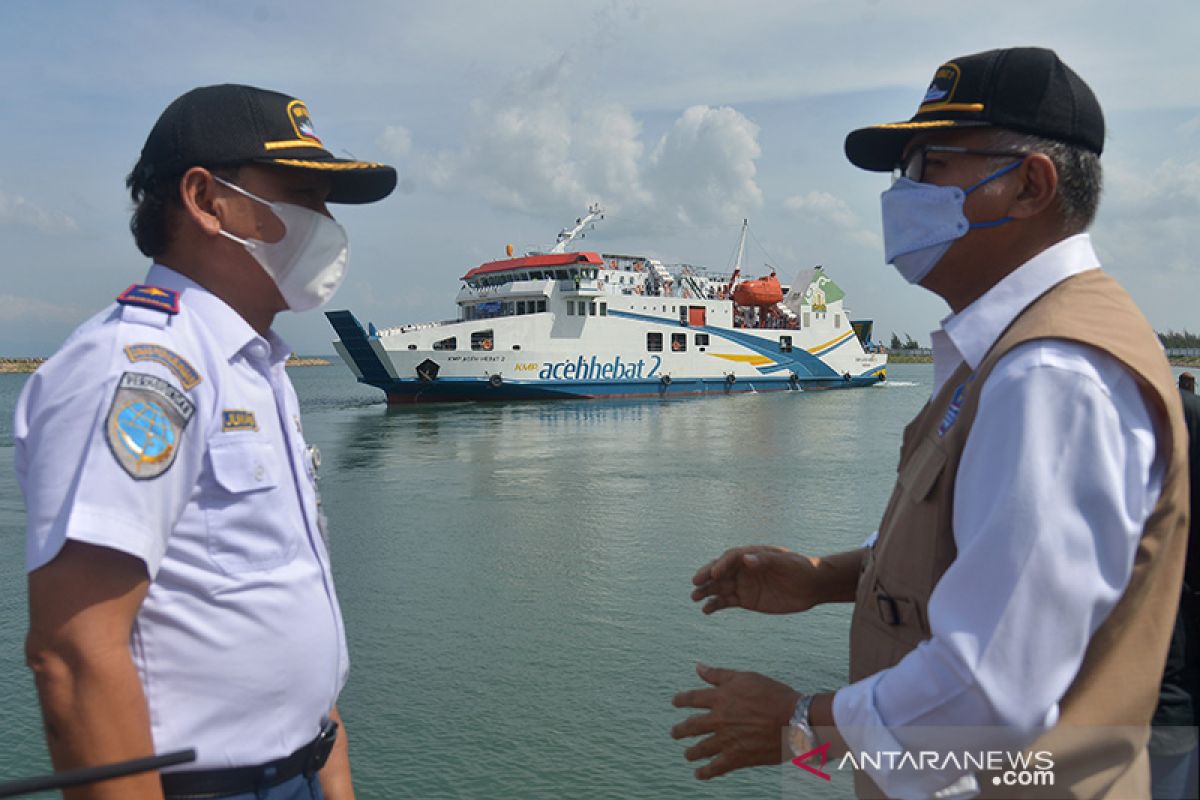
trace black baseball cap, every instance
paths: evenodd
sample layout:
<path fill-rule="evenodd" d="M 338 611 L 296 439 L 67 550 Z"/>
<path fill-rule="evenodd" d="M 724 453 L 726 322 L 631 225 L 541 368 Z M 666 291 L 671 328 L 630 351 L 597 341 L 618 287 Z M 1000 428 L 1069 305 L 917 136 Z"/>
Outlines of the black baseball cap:
<path fill-rule="evenodd" d="M 1050 49 L 1024 47 L 992 50 L 955 59 L 939 66 L 915 115 L 908 121 L 876 125 L 852 131 L 845 140 L 845 154 L 854 165 L 870 171 L 890 171 L 899 161 L 907 142 L 917 133 L 940 129 L 995 126 L 1080 146 L 1099 155 L 1103 149 L 1105 128 L 1100 106 L 1089 86 Z"/>
<path fill-rule="evenodd" d="M 320 171 L 333 177 L 329 203 L 368 203 L 382 199 L 392 192 L 398 179 L 395 168 L 381 163 L 335 158 L 317 137 L 305 102 L 282 93 L 244 85 L 224 84 L 195 88 L 171 102 L 153 126 L 130 177 L 130 187 L 146 186 L 153 181 L 177 177 L 193 166 L 218 167 L 252 163 L 271 165 L 287 169 Z"/>

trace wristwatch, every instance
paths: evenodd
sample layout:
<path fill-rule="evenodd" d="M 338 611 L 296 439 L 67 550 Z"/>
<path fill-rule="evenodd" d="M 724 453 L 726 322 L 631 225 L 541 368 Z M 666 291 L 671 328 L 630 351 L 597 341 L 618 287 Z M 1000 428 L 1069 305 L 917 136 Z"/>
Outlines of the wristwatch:
<path fill-rule="evenodd" d="M 801 695 L 789 723 L 788 743 L 794 757 L 809 753 L 819 745 L 818 739 L 810 723 L 809 714 L 814 695 Z"/>

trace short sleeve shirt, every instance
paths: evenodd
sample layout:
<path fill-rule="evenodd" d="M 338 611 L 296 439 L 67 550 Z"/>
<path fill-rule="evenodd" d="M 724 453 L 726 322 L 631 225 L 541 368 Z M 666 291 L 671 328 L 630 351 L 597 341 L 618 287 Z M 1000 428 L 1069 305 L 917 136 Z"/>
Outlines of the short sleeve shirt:
<path fill-rule="evenodd" d="M 272 332 L 262 337 L 235 311 L 201 286 L 161 265 L 152 266 L 145 284 L 179 294 L 176 314 L 147 304 L 115 304 L 86 323 L 29 379 L 18 401 L 14 426 L 17 476 L 25 497 L 28 519 L 26 568 L 31 571 L 51 561 L 68 539 L 113 548 L 143 560 L 152 586 L 135 621 L 130 647 L 148 702 L 155 745 L 159 752 L 195 747 L 199 758 L 188 770 L 256 764 L 286 756 L 312 739 L 334 704 L 348 673 L 348 659 L 342 620 L 332 580 L 316 488 L 315 465 L 304 440 L 296 394 L 284 368 L 290 348 Z"/>

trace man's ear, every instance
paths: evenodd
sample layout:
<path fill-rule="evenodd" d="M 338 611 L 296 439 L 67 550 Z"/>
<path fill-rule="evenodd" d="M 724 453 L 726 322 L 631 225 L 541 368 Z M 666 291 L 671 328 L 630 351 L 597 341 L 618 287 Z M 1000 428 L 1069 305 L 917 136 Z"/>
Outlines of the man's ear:
<path fill-rule="evenodd" d="M 1038 215 L 1053 205 L 1057 196 L 1058 177 L 1056 168 L 1049 157 L 1041 153 L 1028 154 L 1021 167 L 1016 170 L 1017 176 L 1021 182 L 1019 190 L 1007 215 L 1019 219 L 1027 219 Z"/>
<path fill-rule="evenodd" d="M 206 235 L 216 237 L 221 229 L 220 214 L 220 206 L 226 202 L 225 198 L 218 197 L 215 190 L 216 184 L 211 173 L 203 167 L 192 167 L 182 177 L 179 184 L 180 198 L 184 214 Z"/>

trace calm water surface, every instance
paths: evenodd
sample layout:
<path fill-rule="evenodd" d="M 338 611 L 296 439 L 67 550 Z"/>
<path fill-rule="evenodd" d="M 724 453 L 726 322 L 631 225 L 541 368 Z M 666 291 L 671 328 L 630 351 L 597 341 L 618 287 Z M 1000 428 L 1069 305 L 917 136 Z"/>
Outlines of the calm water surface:
<path fill-rule="evenodd" d="M 357 385 L 342 366 L 293 369 L 309 440 L 322 450 L 321 488 L 330 519 L 333 563 L 348 632 L 353 669 L 341 703 L 360 798 L 758 798 L 803 793 L 811 797 L 849 796 L 849 786 L 800 777 L 795 767 L 762 768 L 698 783 L 667 730 L 684 715 L 669 704 L 673 692 L 698 685 L 694 662 L 760 671 L 809 691 L 841 686 L 846 670 L 848 608 L 819 609 L 801 616 L 767 617 L 735 611 L 704 618 L 688 597 L 694 569 L 729 546 L 760 541 L 818 554 L 856 547 L 877 525 L 892 483 L 902 427 L 929 395 L 932 367 L 895 364 L 888 383 L 872 389 L 661 401 L 581 402 L 388 409 L 377 391 Z M 0 375 L 0 568 L 6 589 L 0 595 L 0 694 L 8 719 L 8 745 L 0 750 L 0 779 L 48 771 L 35 694 L 21 654 L 26 620 L 23 567 L 24 512 L 12 467 L 11 411 L 26 376 Z"/>

